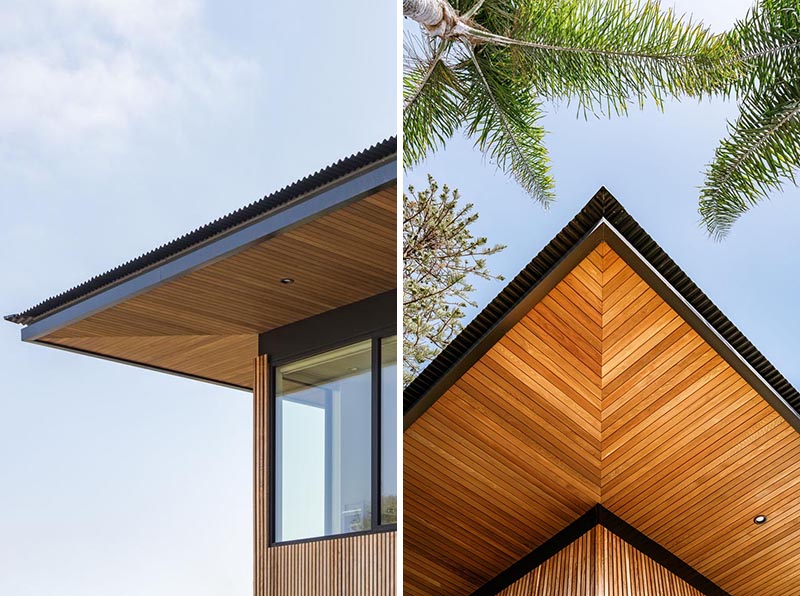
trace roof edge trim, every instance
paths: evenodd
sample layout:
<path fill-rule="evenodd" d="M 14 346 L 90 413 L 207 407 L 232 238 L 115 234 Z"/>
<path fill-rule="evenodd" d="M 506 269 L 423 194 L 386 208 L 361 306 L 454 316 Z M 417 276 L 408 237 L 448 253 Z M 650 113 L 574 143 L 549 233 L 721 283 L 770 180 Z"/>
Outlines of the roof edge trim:
<path fill-rule="evenodd" d="M 726 338 L 699 313 L 696 308 L 667 281 L 655 267 L 636 250 L 612 224 L 604 222 L 604 241 L 647 283 L 655 290 L 657 294 L 691 326 L 701 337 L 707 343 L 771 406 L 800 434 L 800 413 L 791 406 L 729 342 Z"/>
<path fill-rule="evenodd" d="M 363 171 L 298 200 L 294 200 L 256 219 L 210 239 L 175 256 L 96 290 L 34 320 L 21 330 L 22 341 L 35 341 L 57 330 L 193 271 L 246 249 L 256 243 L 354 202 L 388 185 L 396 179 L 396 158 L 391 158 Z"/>
<path fill-rule="evenodd" d="M 603 187 L 562 230 L 464 329 L 420 374 L 404 391 L 404 429 L 408 428 L 452 385 L 547 293 L 561 279 L 602 241 L 607 241 L 645 281 L 655 285 L 654 289 L 791 425 L 800 433 L 800 394 L 749 341 L 620 205 L 618 201 Z"/>
<path fill-rule="evenodd" d="M 397 146 L 396 137 L 391 137 L 305 177 L 252 203 L 127 262 L 101 274 L 16 314 L 5 315 L 5 320 L 24 325 L 30 324 L 98 292 L 185 254 L 236 230 L 272 215 L 279 210 L 318 194 L 388 163 L 397 164 Z"/>

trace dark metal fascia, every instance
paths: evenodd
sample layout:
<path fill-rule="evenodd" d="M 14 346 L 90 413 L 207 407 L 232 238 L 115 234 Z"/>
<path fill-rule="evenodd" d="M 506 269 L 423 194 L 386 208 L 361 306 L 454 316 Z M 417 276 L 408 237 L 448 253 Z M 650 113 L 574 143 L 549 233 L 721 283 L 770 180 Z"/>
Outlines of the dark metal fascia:
<path fill-rule="evenodd" d="M 21 330 L 22 341 L 34 341 L 75 322 L 193 271 L 240 252 L 257 243 L 361 199 L 390 184 L 396 180 L 397 162 L 395 157 L 370 170 L 300 201 L 293 202 L 268 213 L 265 217 L 217 238 L 175 258 L 102 290 L 86 298 L 79 300 L 36 321 Z"/>
<path fill-rule="evenodd" d="M 49 298 L 17 314 L 11 314 L 4 317 L 8 321 L 25 325 L 32 323 L 39 319 L 111 285 L 165 262 L 235 229 L 252 223 L 278 209 L 294 202 L 303 200 L 332 186 L 346 181 L 388 161 L 397 161 L 397 137 L 391 137 L 357 153 L 336 162 L 272 193 L 259 200 L 217 219 L 178 238 L 57 295 Z"/>

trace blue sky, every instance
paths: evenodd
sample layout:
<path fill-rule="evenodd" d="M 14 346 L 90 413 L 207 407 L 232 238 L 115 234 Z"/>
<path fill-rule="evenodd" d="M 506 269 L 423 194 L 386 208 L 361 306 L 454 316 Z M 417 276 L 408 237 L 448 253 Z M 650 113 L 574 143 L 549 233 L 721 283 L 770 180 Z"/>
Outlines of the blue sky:
<path fill-rule="evenodd" d="M 473 229 L 492 243 L 507 244 L 507 250 L 487 260 L 491 270 L 511 279 L 583 206 L 603 184 L 691 278 L 796 387 L 800 384 L 800 364 L 796 356 L 800 343 L 800 317 L 796 308 L 800 301 L 800 234 L 796 233 L 800 214 L 800 191 L 791 186 L 740 219 L 727 239 L 719 244 L 709 239 L 699 224 L 698 193 L 704 166 L 711 161 L 716 145 L 726 132 L 726 120 L 736 118 L 736 106 L 719 100 L 701 102 L 686 100 L 667 105 L 663 113 L 651 106 L 642 111 L 633 110 L 627 119 L 577 119 L 574 108 L 550 106 L 543 124 L 549 133 L 545 141 L 551 155 L 556 183 L 557 202 L 546 212 L 477 152 L 461 135 L 406 175 L 405 183 L 424 188 L 429 171 L 438 181 L 459 189 L 465 202 L 473 202 L 480 217 Z M 752 4 L 748 1 L 712 2 L 687 0 L 668 4 L 681 13 L 690 12 L 716 31 L 723 31 Z M 477 280 L 475 298 L 481 309 L 501 290 L 505 282 Z M 469 309 L 467 322 L 477 311 Z"/>
<path fill-rule="evenodd" d="M 24 3 L 0 0 L 0 204 L 0 312 L 14 313 L 134 257 L 392 134 L 396 129 L 395 5 L 367 0 L 305 4 L 246 1 L 207 3 L 196 0 L 55 0 Z M 19 327 L 2 322 L 0 336 L 0 594 L 79 596 L 250 594 L 252 590 L 251 401 L 247 394 L 19 342 Z"/>

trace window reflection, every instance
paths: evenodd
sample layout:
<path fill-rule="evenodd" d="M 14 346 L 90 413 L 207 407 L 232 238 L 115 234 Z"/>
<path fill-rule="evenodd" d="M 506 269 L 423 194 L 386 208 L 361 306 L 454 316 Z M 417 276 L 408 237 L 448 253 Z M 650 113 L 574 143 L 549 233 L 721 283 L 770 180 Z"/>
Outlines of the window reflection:
<path fill-rule="evenodd" d="M 381 524 L 391 524 L 397 522 L 397 337 L 389 337 L 381 340 L 381 517 Z"/>
<path fill-rule="evenodd" d="M 276 368 L 275 452 L 275 541 L 284 541 L 352 532 L 371 528 L 371 344 L 369 340 Z"/>

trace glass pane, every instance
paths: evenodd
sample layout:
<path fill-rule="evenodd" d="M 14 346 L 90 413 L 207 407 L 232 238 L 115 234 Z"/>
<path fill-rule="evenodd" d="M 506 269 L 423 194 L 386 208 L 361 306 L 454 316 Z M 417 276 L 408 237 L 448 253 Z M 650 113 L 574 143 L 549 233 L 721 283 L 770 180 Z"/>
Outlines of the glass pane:
<path fill-rule="evenodd" d="M 397 523 L 397 341 L 396 337 L 382 339 L 381 346 L 381 524 Z"/>
<path fill-rule="evenodd" d="M 276 368 L 275 473 L 275 541 L 284 541 L 324 536 L 369 529 L 371 525 L 371 341 L 367 341 Z"/>

